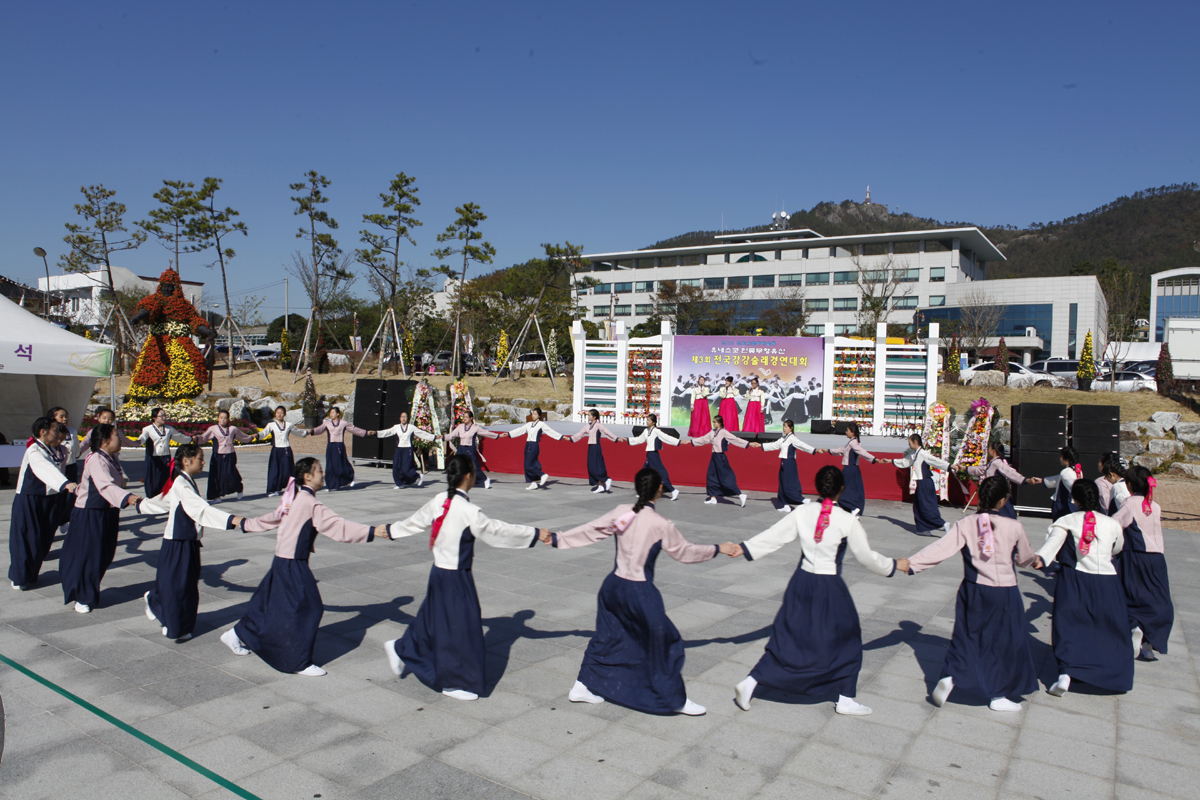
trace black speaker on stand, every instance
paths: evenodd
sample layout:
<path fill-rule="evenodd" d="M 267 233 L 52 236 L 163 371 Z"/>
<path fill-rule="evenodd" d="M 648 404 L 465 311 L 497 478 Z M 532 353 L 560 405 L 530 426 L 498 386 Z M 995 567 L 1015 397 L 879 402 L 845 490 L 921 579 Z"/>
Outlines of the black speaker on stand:
<path fill-rule="evenodd" d="M 1099 477 L 1099 460 L 1105 453 L 1120 453 L 1120 406 L 1073 405 L 1070 409 L 1069 414 L 1071 423 L 1070 434 L 1071 445 L 1078 453 L 1085 478 L 1094 480 Z"/>
<path fill-rule="evenodd" d="M 1043 477 L 1057 474 L 1061 470 L 1060 451 L 1068 442 L 1067 405 L 1023 403 L 1012 406 L 1012 464 L 1025 477 Z M 1053 494 L 1046 486 L 1025 484 L 1017 488 L 1014 506 L 1018 511 L 1050 514 L 1053 502 Z"/>

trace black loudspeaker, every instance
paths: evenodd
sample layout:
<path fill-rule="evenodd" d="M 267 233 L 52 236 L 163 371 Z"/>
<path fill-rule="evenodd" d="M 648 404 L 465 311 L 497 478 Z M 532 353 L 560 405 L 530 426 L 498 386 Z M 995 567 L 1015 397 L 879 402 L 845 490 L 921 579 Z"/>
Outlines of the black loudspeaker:
<path fill-rule="evenodd" d="M 1069 410 L 1071 420 L 1076 423 L 1112 423 L 1119 427 L 1120 419 L 1120 406 L 1102 405 L 1072 405 Z"/>
<path fill-rule="evenodd" d="M 1046 433 L 1031 433 L 1023 431 L 1013 431 L 1011 435 L 1011 445 L 1014 450 L 1058 451 L 1067 445 L 1067 435 L 1065 431 Z"/>
<path fill-rule="evenodd" d="M 814 434 L 844 434 L 848 426 L 848 422 L 844 421 L 823 420 L 815 418 L 811 420 L 810 428 L 810 432 Z"/>
<path fill-rule="evenodd" d="M 762 432 L 757 435 L 757 441 L 760 443 L 764 443 L 776 441 L 782 437 L 782 433 L 778 432 Z"/>
<path fill-rule="evenodd" d="M 1013 424 L 1016 425 L 1018 417 L 1025 420 L 1044 419 L 1060 419 L 1065 420 L 1067 416 L 1067 406 L 1058 404 L 1022 403 L 1013 407 Z"/>
<path fill-rule="evenodd" d="M 1120 441 L 1119 436 L 1076 436 L 1071 437 L 1071 446 L 1079 453 L 1096 453 L 1119 452 Z"/>
<path fill-rule="evenodd" d="M 1013 465 L 1025 477 L 1044 477 L 1056 475 L 1063 469 L 1058 450 L 1051 452 L 1027 450 L 1013 452 Z M 1053 492 L 1044 485 L 1035 485 L 1025 484 L 1018 487 L 1015 502 L 1017 507 L 1040 509 L 1048 511 L 1052 508 Z"/>
<path fill-rule="evenodd" d="M 383 405 L 387 382 L 379 379 L 358 379 L 355 384 L 355 396 L 354 425 L 367 430 L 378 430 L 386 426 L 381 424 Z M 378 459 L 381 441 L 374 437 L 356 437 L 352 440 L 351 457 L 357 459 Z M 390 442 L 395 440 L 384 440 Z"/>
<path fill-rule="evenodd" d="M 1033 436 L 1043 435 L 1047 436 L 1066 435 L 1067 431 L 1067 423 L 1065 418 L 1055 419 L 1032 419 L 1023 417 L 1013 423 L 1012 429 L 1022 434 Z M 1050 449 L 1049 447 L 1039 449 Z"/>
<path fill-rule="evenodd" d="M 731 431 L 732 434 L 738 438 L 752 442 L 756 440 L 757 433 L 742 431 Z"/>

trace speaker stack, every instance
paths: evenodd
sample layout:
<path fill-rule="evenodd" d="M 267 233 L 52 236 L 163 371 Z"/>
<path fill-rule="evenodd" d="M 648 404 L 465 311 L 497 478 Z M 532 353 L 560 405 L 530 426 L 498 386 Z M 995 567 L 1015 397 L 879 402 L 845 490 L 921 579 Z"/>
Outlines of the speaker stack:
<path fill-rule="evenodd" d="M 1054 475 L 1061 471 L 1060 450 L 1068 444 L 1068 418 L 1066 405 L 1024 403 L 1012 406 L 1011 431 L 1012 463 L 1019 472 L 1027 477 L 1042 477 Z M 1049 514 L 1052 508 L 1053 494 L 1046 486 L 1026 484 L 1018 487 L 1014 505 L 1019 511 Z"/>
<path fill-rule="evenodd" d="M 1070 409 L 1070 433 L 1071 445 L 1078 453 L 1085 478 L 1093 480 L 1099 477 L 1099 461 L 1101 456 L 1107 453 L 1120 453 L 1120 407 L 1103 405 L 1073 405 Z"/>
<path fill-rule="evenodd" d="M 410 411 L 417 381 L 400 380 L 358 379 L 355 385 L 354 425 L 367 430 L 380 430 L 398 424 L 401 411 Z M 391 463 L 397 443 L 397 438 L 357 437 L 352 440 L 351 457 L 356 460 Z"/>

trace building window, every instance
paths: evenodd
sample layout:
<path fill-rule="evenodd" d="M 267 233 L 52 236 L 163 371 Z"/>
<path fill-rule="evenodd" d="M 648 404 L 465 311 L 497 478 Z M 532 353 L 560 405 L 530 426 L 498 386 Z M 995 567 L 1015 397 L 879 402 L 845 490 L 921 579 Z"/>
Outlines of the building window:
<path fill-rule="evenodd" d="M 840 336 L 848 336 L 857 332 L 858 328 L 857 324 L 839 324 L 835 326 L 835 335 Z"/>
<path fill-rule="evenodd" d="M 744 289 L 749 287 L 749 276 L 732 276 L 728 278 L 728 288 L 733 289 Z"/>
<path fill-rule="evenodd" d="M 896 282 L 918 282 L 920 279 L 920 268 L 910 268 L 903 270 L 895 270 Z"/>
<path fill-rule="evenodd" d="M 819 324 L 814 324 L 812 325 L 806 325 L 804 329 L 804 336 L 819 336 L 823 335 L 824 326 Z"/>
<path fill-rule="evenodd" d="M 818 285 L 829 285 L 829 272 L 813 272 L 806 274 L 806 279 L 807 285 L 813 286 Z"/>
<path fill-rule="evenodd" d="M 636 283 L 636 292 L 655 292 L 655 281 L 642 281 Z"/>
<path fill-rule="evenodd" d="M 857 298 L 852 297 L 850 298 L 835 298 L 834 303 L 834 311 L 857 311 Z"/>
<path fill-rule="evenodd" d="M 715 277 L 703 278 L 703 285 L 706 290 L 719 290 L 724 288 L 724 277 Z"/>
<path fill-rule="evenodd" d="M 775 284 L 775 275 L 758 275 L 753 277 L 752 284 L 754 288 L 774 288 Z"/>
<path fill-rule="evenodd" d="M 751 254 L 745 255 L 737 259 L 737 263 L 742 263 L 754 261 L 755 262 L 768 260 L 766 258 L 758 254 Z"/>
<path fill-rule="evenodd" d="M 929 299 L 929 307 L 940 307 L 945 306 L 945 295 L 931 295 Z"/>
<path fill-rule="evenodd" d="M 680 286 L 690 286 L 697 287 L 701 286 L 701 280 L 698 278 L 693 278 L 691 279 L 682 279 L 678 282 Z"/>
<path fill-rule="evenodd" d="M 857 271 L 842 271 L 834 273 L 834 284 L 853 284 L 857 283 Z"/>
<path fill-rule="evenodd" d="M 631 316 L 631 306 L 627 304 L 616 305 L 613 312 L 615 316 Z"/>
<path fill-rule="evenodd" d="M 945 267 L 932 267 L 930 270 L 930 276 L 929 278 L 930 282 L 945 282 Z"/>
<path fill-rule="evenodd" d="M 611 291 L 611 284 L 599 284 L 594 287 L 593 292 L 595 294 L 609 294 Z"/>
<path fill-rule="evenodd" d="M 808 311 L 813 312 L 824 312 L 829 310 L 829 301 L 826 297 L 821 299 L 809 299 L 804 302 Z"/>
<path fill-rule="evenodd" d="M 621 283 L 613 283 L 613 289 L 614 293 L 629 292 L 633 292 L 633 286 L 632 282 L 625 282 Z"/>
<path fill-rule="evenodd" d="M 652 315 L 654 309 L 653 304 L 637 304 L 635 307 L 635 312 L 637 316 L 648 316 Z"/>
<path fill-rule="evenodd" d="M 782 287 L 799 286 L 803 285 L 803 280 L 804 276 L 801 274 L 785 274 L 779 276 L 779 286 Z"/>
<path fill-rule="evenodd" d="M 918 297 L 914 296 L 909 296 L 905 297 L 893 297 L 892 309 L 914 309 L 918 307 Z"/>
<path fill-rule="evenodd" d="M 1078 303 L 1070 303 L 1069 308 L 1068 353 L 1068 358 L 1072 360 L 1076 358 L 1076 334 L 1078 318 Z"/>
<path fill-rule="evenodd" d="M 71 306 L 72 312 L 79 312 L 79 297 L 73 297 L 71 301 Z"/>
<path fill-rule="evenodd" d="M 593 306 L 593 317 L 607 317 L 609 313 L 610 308 L 607 304 L 603 306 Z"/>

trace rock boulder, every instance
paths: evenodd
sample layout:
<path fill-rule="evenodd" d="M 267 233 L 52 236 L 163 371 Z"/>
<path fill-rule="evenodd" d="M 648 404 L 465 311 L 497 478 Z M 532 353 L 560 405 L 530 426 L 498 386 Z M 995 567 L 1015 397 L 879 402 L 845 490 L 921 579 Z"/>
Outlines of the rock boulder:
<path fill-rule="evenodd" d="M 1195 478 L 1200 478 L 1200 464 L 1192 463 L 1186 463 L 1178 462 L 1171 465 L 1169 472 L 1173 474 L 1180 474 Z"/>
<path fill-rule="evenodd" d="M 1161 412 L 1156 412 L 1151 415 L 1151 420 L 1161 425 L 1163 429 L 1169 431 L 1181 420 L 1181 414 L 1174 412 Z"/>
<path fill-rule="evenodd" d="M 1120 438 L 1120 455 L 1128 459 L 1141 454 L 1145 452 L 1145 448 L 1141 443 L 1137 435 L 1134 433 L 1122 430 Z"/>
<path fill-rule="evenodd" d="M 1148 469 L 1153 470 L 1162 464 L 1164 458 L 1146 455 L 1140 455 L 1133 458 L 1132 462 L 1137 465 L 1145 467 Z"/>
<path fill-rule="evenodd" d="M 1153 455 L 1168 457 L 1183 453 L 1184 447 L 1184 443 L 1176 440 L 1166 439 L 1151 439 L 1148 445 L 1148 451 Z"/>
<path fill-rule="evenodd" d="M 1174 431 L 1178 440 L 1185 442 L 1189 444 L 1200 445 L 1200 422 L 1177 422 L 1174 427 Z"/>
<path fill-rule="evenodd" d="M 303 425 L 303 412 L 299 409 L 293 409 L 286 412 L 285 421 L 288 423 L 299 425 Z"/>
<path fill-rule="evenodd" d="M 222 410 L 229 411 L 235 402 L 239 402 L 235 398 L 229 397 L 225 397 L 217 400 L 216 406 L 218 410 Z"/>
<path fill-rule="evenodd" d="M 998 371 L 985 371 L 974 373 L 967 384 L 974 387 L 1000 387 L 1006 385 L 1004 375 Z"/>
<path fill-rule="evenodd" d="M 264 396 L 262 389 L 252 386 L 233 386 L 232 389 L 236 397 L 243 400 L 259 400 Z"/>

